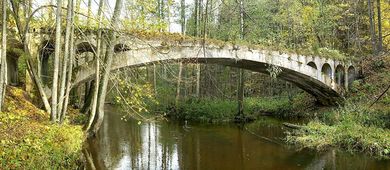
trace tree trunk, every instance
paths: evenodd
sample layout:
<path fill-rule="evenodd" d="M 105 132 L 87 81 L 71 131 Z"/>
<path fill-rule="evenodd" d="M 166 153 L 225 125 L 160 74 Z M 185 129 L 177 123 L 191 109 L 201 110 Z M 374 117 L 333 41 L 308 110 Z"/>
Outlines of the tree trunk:
<path fill-rule="evenodd" d="M 153 81 L 154 93 L 156 97 L 158 93 L 157 90 L 157 81 L 156 70 L 156 66 L 157 65 L 153 64 Z"/>
<path fill-rule="evenodd" d="M 383 43 L 382 30 L 382 26 L 381 19 L 382 21 L 381 14 L 381 5 L 380 0 L 377 0 L 377 9 L 378 15 L 377 13 L 378 27 L 378 46 L 377 48 L 378 52 L 381 52 L 383 47 Z"/>
<path fill-rule="evenodd" d="M 368 7 L 369 17 L 370 27 L 371 39 L 373 54 L 377 54 L 376 43 L 376 38 L 375 29 L 373 11 L 372 4 L 371 0 L 368 0 Z"/>
<path fill-rule="evenodd" d="M 107 86 L 109 78 L 114 50 L 114 43 L 116 40 L 116 34 L 115 30 L 109 30 L 109 38 L 108 42 L 106 55 L 104 63 L 104 71 L 101 79 L 102 81 L 99 88 L 98 106 L 97 117 L 95 118 L 95 122 L 92 129 L 92 135 L 97 133 L 102 123 L 104 116 L 104 106 L 107 89 Z M 122 0 L 116 0 L 116 3 L 112 19 L 111 24 L 113 27 L 113 29 L 117 29 L 118 27 L 119 21 L 119 17 L 121 12 L 122 4 Z"/>
<path fill-rule="evenodd" d="M 181 31 L 182 35 L 186 35 L 186 30 L 185 32 L 186 28 L 186 24 L 185 11 L 185 0 L 181 0 Z"/>
<path fill-rule="evenodd" d="M 92 0 L 88 0 L 88 10 L 87 17 L 88 15 L 87 22 L 87 26 L 90 26 L 91 22 L 92 7 Z"/>
<path fill-rule="evenodd" d="M 4 100 L 6 88 L 6 58 L 7 40 L 7 11 L 6 13 L 7 7 L 7 0 L 3 0 L 2 3 L 2 41 L 1 60 L 0 67 L 1 65 L 0 81 L 0 111 L 2 111 L 2 108 Z"/>
<path fill-rule="evenodd" d="M 195 17 L 194 15 L 195 25 L 194 36 L 197 37 L 199 32 L 198 33 L 199 25 L 199 0 L 195 0 L 195 11 L 194 9 Z"/>
<path fill-rule="evenodd" d="M 72 29 L 73 21 L 73 15 L 72 17 L 73 9 L 73 0 L 68 0 L 67 18 L 66 23 L 65 43 L 65 49 L 62 64 L 61 80 L 60 89 L 60 93 L 58 97 L 58 103 L 57 112 L 59 117 L 61 118 L 63 114 L 62 112 L 64 100 L 65 100 L 66 81 L 66 77 L 68 69 L 68 66 L 69 54 L 73 52 L 71 51 L 70 50 L 70 37 Z"/>
<path fill-rule="evenodd" d="M 99 4 L 98 13 L 98 30 L 97 41 L 96 59 L 95 81 L 95 86 L 94 90 L 93 99 L 91 110 L 91 112 L 88 123 L 86 127 L 86 131 L 89 131 L 95 117 L 98 103 L 98 96 L 100 81 L 100 76 L 99 78 L 100 70 L 100 62 L 102 50 L 102 29 L 101 31 L 102 23 L 101 25 L 102 19 L 102 12 L 104 4 L 104 0 L 100 0 Z"/>
<path fill-rule="evenodd" d="M 243 113 L 244 107 L 243 108 L 244 92 L 244 80 L 245 82 L 244 74 L 244 70 L 240 68 L 239 71 L 239 80 L 237 92 L 238 92 L 238 100 L 238 116 L 243 118 L 244 112 Z M 239 4 L 240 8 L 240 39 L 243 40 L 244 38 L 244 7 L 243 0 L 238 1 L 238 0 L 237 1 Z"/>
<path fill-rule="evenodd" d="M 30 17 L 27 21 L 25 29 L 23 29 L 21 25 L 22 25 L 18 15 L 18 10 L 19 8 L 15 5 L 16 1 L 9 1 L 11 2 L 12 12 L 18 31 L 19 36 L 22 41 L 24 50 L 28 57 L 26 63 L 28 72 L 34 82 L 34 83 L 38 90 L 40 96 L 45 108 L 46 112 L 50 113 L 51 111 L 51 107 L 45 92 L 43 88 L 43 85 L 41 80 L 39 76 L 33 67 L 33 63 L 31 53 L 28 47 L 27 32 L 29 27 L 29 23 L 31 19 L 31 15 Z M 38 10 L 36 8 L 36 10 L 34 12 Z"/>
<path fill-rule="evenodd" d="M 53 75 L 52 91 L 51 110 L 50 120 L 53 122 L 57 121 L 57 99 L 58 84 L 59 68 L 59 64 L 61 45 L 61 16 L 62 0 L 57 0 L 56 20 L 56 25 L 55 44 L 55 54 L 54 58 Z"/>
<path fill-rule="evenodd" d="M 73 67 L 74 56 L 75 52 L 74 47 L 74 26 L 73 24 L 71 28 L 70 43 L 70 50 L 69 48 L 70 54 L 68 60 L 69 64 L 69 68 L 67 74 L 66 90 L 62 113 L 60 120 L 62 123 L 65 117 L 66 116 L 69 99 L 69 95 L 72 87 L 71 86 L 72 75 Z M 74 16 L 74 10 L 72 13 L 72 16 Z"/>
<path fill-rule="evenodd" d="M 175 104 L 177 108 L 179 103 L 180 97 L 180 91 L 181 87 L 182 75 L 183 64 L 181 61 L 179 64 L 179 70 L 177 84 L 176 100 L 174 101 L 176 101 Z"/>

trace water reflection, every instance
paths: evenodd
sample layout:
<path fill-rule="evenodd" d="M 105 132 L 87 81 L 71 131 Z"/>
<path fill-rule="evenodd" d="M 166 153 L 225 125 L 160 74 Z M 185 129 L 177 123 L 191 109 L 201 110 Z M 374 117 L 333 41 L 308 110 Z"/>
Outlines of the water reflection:
<path fill-rule="evenodd" d="M 139 125 L 133 119 L 126 122 L 120 119 L 121 115 L 117 110 L 109 107 L 101 130 L 96 139 L 89 141 L 89 151 L 92 156 L 96 169 L 225 169 L 337 169 L 390 169 L 390 165 L 389 161 L 377 161 L 361 155 L 355 156 L 345 153 L 332 150 L 325 153 L 318 153 L 307 151 L 296 151 L 287 147 L 283 143 L 281 139 L 284 135 L 279 122 L 271 119 L 265 119 L 249 125 L 242 127 L 235 125 L 201 125 L 191 124 L 187 126 L 173 122 L 147 123 Z"/>

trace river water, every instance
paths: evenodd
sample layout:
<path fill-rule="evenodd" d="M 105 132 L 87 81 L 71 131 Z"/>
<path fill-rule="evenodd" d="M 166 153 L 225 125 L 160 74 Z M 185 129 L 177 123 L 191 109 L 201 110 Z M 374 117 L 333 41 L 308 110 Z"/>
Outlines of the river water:
<path fill-rule="evenodd" d="M 108 107 L 104 122 L 96 139 L 88 141 L 88 151 L 91 155 L 96 169 L 192 169 L 211 170 L 270 169 L 349 169 L 353 170 L 364 169 L 390 169 L 390 161 L 379 160 L 360 154 L 353 155 L 345 152 L 334 150 L 323 152 L 317 152 L 310 150 L 302 150 L 286 145 L 283 141 L 285 129 L 281 126 L 281 122 L 271 118 L 264 118 L 253 123 L 242 126 L 234 124 L 212 125 L 163 121 L 138 124 L 138 121 L 130 119 L 126 121 L 120 119 L 124 115 L 117 109 Z"/>

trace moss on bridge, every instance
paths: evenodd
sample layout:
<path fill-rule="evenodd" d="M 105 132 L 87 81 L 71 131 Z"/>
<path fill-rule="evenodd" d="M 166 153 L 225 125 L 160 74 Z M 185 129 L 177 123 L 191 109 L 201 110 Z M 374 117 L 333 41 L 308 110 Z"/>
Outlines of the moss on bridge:
<path fill-rule="evenodd" d="M 187 43 L 195 45 L 203 45 L 204 42 L 208 46 L 212 46 L 220 48 L 228 47 L 232 47 L 236 49 L 246 48 L 256 50 L 277 51 L 281 53 L 302 55 L 307 56 L 317 56 L 329 59 L 333 59 L 341 61 L 354 61 L 357 59 L 353 56 L 349 56 L 339 51 L 334 49 L 324 48 L 314 48 L 310 47 L 304 48 L 295 48 L 293 49 L 280 46 L 274 44 L 270 45 L 239 40 L 235 41 L 225 41 L 216 39 L 206 38 L 205 40 L 201 37 L 185 36 L 178 33 L 161 32 L 157 32 L 144 30 L 121 30 L 117 32 L 119 36 L 127 35 L 130 36 L 145 40 L 155 40 L 162 41 L 162 45 L 169 46 L 174 46 L 178 44 L 183 44 Z M 89 27 L 84 26 L 79 29 L 75 30 L 77 36 L 83 36 L 97 33 L 97 28 Z M 54 28 L 50 28 L 42 27 L 37 26 L 37 27 L 30 28 L 30 31 L 46 34 L 52 33 L 54 30 Z M 103 29 L 103 32 L 107 32 L 107 29 Z"/>

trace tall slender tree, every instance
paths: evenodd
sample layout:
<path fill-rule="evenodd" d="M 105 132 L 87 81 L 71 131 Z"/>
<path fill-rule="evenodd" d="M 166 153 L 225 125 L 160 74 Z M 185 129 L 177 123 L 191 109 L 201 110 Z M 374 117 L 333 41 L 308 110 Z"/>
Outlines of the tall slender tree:
<path fill-rule="evenodd" d="M 58 90 L 58 84 L 59 68 L 59 64 L 61 49 L 61 20 L 62 0 L 57 0 L 56 19 L 56 24 L 55 43 L 55 53 L 54 58 L 53 75 L 52 90 L 51 111 L 50 120 L 53 122 L 57 121 L 57 108 L 58 94 L 57 96 Z"/>
<path fill-rule="evenodd" d="M 245 74 L 244 70 L 240 68 L 239 71 L 238 87 L 237 91 L 238 91 L 237 97 L 238 101 L 238 112 L 237 114 L 242 117 L 243 117 L 244 111 L 243 101 L 244 99 L 244 87 L 245 79 L 244 74 Z M 243 0 L 237 0 L 237 2 L 239 5 L 240 11 L 239 9 L 240 23 L 240 39 L 243 40 L 244 38 L 244 5 Z"/>
<path fill-rule="evenodd" d="M 374 11 L 372 5 L 372 1 L 370 0 L 368 0 L 368 9 L 369 17 L 370 27 L 371 39 L 372 49 L 374 54 L 377 54 L 376 39 L 375 27 L 374 18 Z"/>
<path fill-rule="evenodd" d="M 383 44 L 382 29 L 382 21 L 381 8 L 381 4 L 380 0 L 377 0 L 376 7 L 377 5 L 377 17 L 378 27 L 377 25 L 378 29 L 378 48 L 377 46 L 378 52 L 381 52 L 383 48 Z"/>
<path fill-rule="evenodd" d="M 107 91 L 107 87 L 111 68 L 112 63 L 112 59 L 114 52 L 114 47 L 116 39 L 116 31 L 119 27 L 119 17 L 121 12 L 122 6 L 122 0 L 116 0 L 116 2 L 112 18 L 111 20 L 112 30 L 109 30 L 109 35 L 107 43 L 107 49 L 105 59 L 103 65 L 103 73 L 101 77 L 101 82 L 99 86 L 99 92 L 97 109 L 97 115 L 95 118 L 94 122 L 93 127 L 90 132 L 92 136 L 93 135 L 97 133 L 102 123 L 104 116 L 104 109 L 105 99 Z"/>
<path fill-rule="evenodd" d="M 2 109 L 6 88 L 6 69 L 7 71 L 6 60 L 7 42 L 7 0 L 3 0 L 2 3 L 2 43 L 1 47 L 2 47 L 1 53 L 0 72 L 0 112 Z"/>
<path fill-rule="evenodd" d="M 96 60 L 95 81 L 95 86 L 93 94 L 93 98 L 90 116 L 89 120 L 86 127 L 86 131 L 89 131 L 95 117 L 97 111 L 98 101 L 98 96 L 100 80 L 99 74 L 100 76 L 100 63 L 102 50 L 102 28 L 101 30 L 102 24 L 102 13 L 104 5 L 104 0 L 100 0 L 99 4 L 98 13 L 98 28 L 97 41 L 96 58 L 95 56 Z"/>
<path fill-rule="evenodd" d="M 73 0 L 68 0 L 67 11 L 66 27 L 64 47 L 64 53 L 62 62 L 61 81 L 59 88 L 60 88 L 60 92 L 58 98 L 58 102 L 57 113 L 59 118 L 63 120 L 63 115 L 62 111 L 63 107 L 63 104 L 65 100 L 66 81 L 67 72 L 69 68 L 68 69 L 69 55 L 73 52 L 71 51 L 70 50 L 70 41 L 71 37 L 70 37 L 72 29 L 73 23 L 73 14 L 72 16 L 73 11 L 73 7 L 74 5 Z"/>
<path fill-rule="evenodd" d="M 183 64 L 181 60 L 179 63 L 179 70 L 177 84 L 176 98 L 175 102 L 176 106 L 177 107 L 179 103 L 180 97 L 181 86 L 182 78 Z M 180 3 L 181 8 L 180 10 L 180 14 L 181 20 L 180 18 L 181 28 L 181 34 L 183 35 L 187 34 L 185 32 L 185 0 L 181 0 Z"/>

